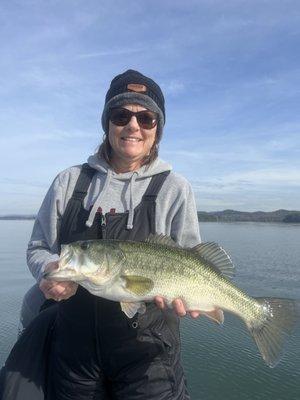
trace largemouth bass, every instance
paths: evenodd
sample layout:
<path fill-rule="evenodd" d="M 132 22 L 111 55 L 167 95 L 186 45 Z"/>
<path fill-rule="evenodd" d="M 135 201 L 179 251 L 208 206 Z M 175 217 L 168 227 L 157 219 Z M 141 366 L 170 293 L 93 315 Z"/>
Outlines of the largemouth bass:
<path fill-rule="evenodd" d="M 299 303 L 290 299 L 268 298 L 255 298 L 251 297 L 234 285 L 230 279 L 234 272 L 234 267 L 228 253 L 214 242 L 202 243 L 190 249 L 179 247 L 171 238 L 161 235 L 150 235 L 146 242 L 139 242 L 112 240 L 99 240 L 81 241 L 62 246 L 58 269 L 44 274 L 45 278 L 60 281 L 74 281 L 81 285 L 94 295 L 120 302 L 122 310 L 130 319 L 138 312 L 145 312 L 145 302 L 151 302 L 158 295 L 164 297 L 169 306 L 175 298 L 181 298 L 187 310 L 198 310 L 218 323 L 223 323 L 224 319 L 223 310 L 228 311 L 237 315 L 245 322 L 264 360 L 270 367 L 274 367 L 279 361 L 285 335 L 290 333 L 299 316 Z"/>

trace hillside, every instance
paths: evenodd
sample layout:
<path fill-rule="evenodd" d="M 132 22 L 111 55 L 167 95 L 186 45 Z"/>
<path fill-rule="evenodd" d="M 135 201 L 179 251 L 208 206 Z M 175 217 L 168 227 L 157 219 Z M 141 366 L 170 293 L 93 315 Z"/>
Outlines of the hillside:
<path fill-rule="evenodd" d="M 253 212 L 239 211 L 232 210 L 228 209 L 228 210 L 209 212 L 202 211 L 198 211 L 198 220 L 203 222 L 207 221 L 208 222 L 263 222 L 292 223 L 300 223 L 300 211 L 296 211 L 284 210 L 282 209 L 270 212 L 258 211 Z M 0 220 L 34 220 L 36 215 L 21 215 L 13 214 L 11 215 L 4 215 L 0 216 Z"/>
<path fill-rule="evenodd" d="M 228 210 L 211 212 L 198 211 L 198 221 L 225 222 L 238 222 L 236 221 L 245 222 L 270 222 L 293 223 L 300 223 L 300 211 L 278 210 L 270 212 L 257 211 L 253 212 L 245 212 L 232 210 Z"/>

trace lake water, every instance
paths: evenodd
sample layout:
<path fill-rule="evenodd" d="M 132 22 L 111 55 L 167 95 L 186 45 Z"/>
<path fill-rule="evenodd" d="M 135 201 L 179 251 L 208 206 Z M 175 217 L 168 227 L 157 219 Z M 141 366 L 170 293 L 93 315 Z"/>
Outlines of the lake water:
<path fill-rule="evenodd" d="M 182 318 L 183 360 L 192 400 L 300 400 L 300 330 L 299 323 L 294 333 L 287 342 L 282 360 L 274 369 L 267 367 L 262 360 L 255 345 L 242 321 L 226 312 L 224 325 L 220 327 L 204 317 L 193 320 L 189 318 Z M 289 297 L 300 300 L 300 225 L 294 225 L 251 223 L 200 223 L 203 241 L 216 241 L 223 246 L 232 257 L 237 270 L 234 282 L 253 296 Z M 16 338 L 20 307 L 24 294 L 34 282 L 26 268 L 25 251 L 32 227 L 33 221 L 0 221 L 0 366 L 4 362 Z"/>

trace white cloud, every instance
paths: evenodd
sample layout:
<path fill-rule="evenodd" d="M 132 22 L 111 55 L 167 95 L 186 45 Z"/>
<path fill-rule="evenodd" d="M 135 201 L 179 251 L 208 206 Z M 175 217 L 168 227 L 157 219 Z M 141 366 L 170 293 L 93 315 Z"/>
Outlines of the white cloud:
<path fill-rule="evenodd" d="M 300 169 L 294 169 L 291 167 L 285 170 L 279 169 L 254 170 L 240 173 L 232 174 L 227 177 L 225 177 L 224 182 L 228 184 L 234 184 L 239 182 L 243 182 L 247 184 L 257 185 L 272 186 L 281 186 L 290 187 L 288 186 L 300 187 Z"/>
<path fill-rule="evenodd" d="M 91 53 L 86 53 L 78 54 L 77 57 L 79 59 L 103 57 L 112 56 L 127 55 L 144 52 L 146 50 L 143 48 L 133 48 L 131 47 L 127 48 L 121 47 L 123 48 L 113 49 L 109 49 L 101 51 L 99 51 Z"/>
<path fill-rule="evenodd" d="M 265 190 L 285 187 L 287 189 L 291 187 L 296 188 L 300 188 L 300 169 L 292 169 L 290 168 L 285 170 L 278 170 L 274 169 L 264 170 L 254 170 L 242 172 L 232 173 L 228 175 L 224 174 L 218 178 L 205 179 L 192 179 L 194 188 L 199 191 L 213 193 L 224 193 L 224 191 L 228 192 L 245 189 L 246 191 L 255 187 L 260 190 L 262 186 Z"/>
<path fill-rule="evenodd" d="M 300 206 L 300 169 L 291 170 L 255 170 L 225 175 L 218 178 L 206 179 L 190 179 L 196 196 L 198 209 L 208 211 L 221 210 L 227 208 L 248 211 L 263 210 L 270 211 L 282 208 L 294 210 L 299 210 Z"/>
<path fill-rule="evenodd" d="M 33 142 L 40 141 L 67 141 L 81 139 L 88 139 L 95 140 L 96 136 L 95 132 L 89 132 L 85 131 L 73 130 L 73 129 L 68 131 L 58 130 L 56 128 L 56 130 L 52 132 L 48 132 L 37 134 L 35 134 L 29 139 Z"/>
<path fill-rule="evenodd" d="M 179 0 L 147 4 L 130 0 L 125 8 L 121 0 L 99 2 L 95 0 L 76 1 L 76 8 L 72 1 L 17 0 L 12 2 L 7 0 L 0 5 L 0 35 L 2 55 L 0 62 L 0 115 L 1 135 L 0 139 L 2 174 L 6 174 L 6 165 L 10 165 L 9 173 L 17 186 L 3 188 L 9 196 L 2 200 L 12 206 L 14 190 L 20 199 L 24 190 L 24 207 L 29 208 L 30 198 L 25 185 L 17 184 L 31 177 L 33 182 L 45 182 L 45 186 L 58 169 L 85 159 L 90 150 L 94 149 L 102 135 L 99 119 L 99 111 L 111 77 L 123 70 L 133 68 L 157 78 L 166 96 L 167 124 L 160 154 L 191 180 L 199 197 L 199 205 L 222 207 L 289 207 L 299 200 L 300 141 L 299 98 L 299 53 L 297 47 L 300 30 L 299 7 L 286 8 L 286 2 L 274 0 L 271 8 L 268 2 L 251 2 L 192 0 L 187 4 Z"/>
<path fill-rule="evenodd" d="M 163 91 L 165 94 L 176 95 L 184 91 L 185 87 L 184 83 L 179 81 L 173 80 L 170 81 L 161 83 L 161 87 Z"/>

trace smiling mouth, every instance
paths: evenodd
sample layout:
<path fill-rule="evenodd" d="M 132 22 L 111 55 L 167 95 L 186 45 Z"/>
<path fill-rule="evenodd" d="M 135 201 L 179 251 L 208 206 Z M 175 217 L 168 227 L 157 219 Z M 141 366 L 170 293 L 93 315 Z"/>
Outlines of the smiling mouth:
<path fill-rule="evenodd" d="M 123 137 L 121 138 L 123 141 L 130 142 L 138 142 L 142 141 L 142 139 L 134 137 Z"/>

